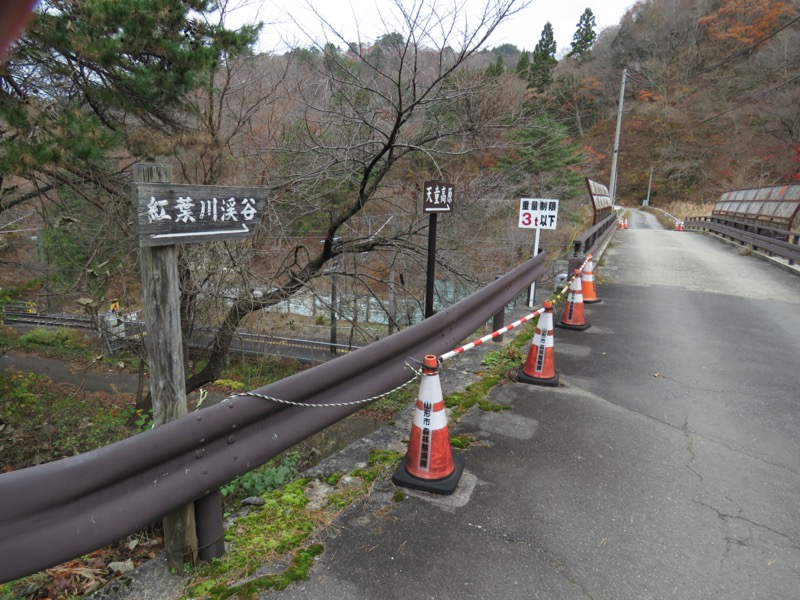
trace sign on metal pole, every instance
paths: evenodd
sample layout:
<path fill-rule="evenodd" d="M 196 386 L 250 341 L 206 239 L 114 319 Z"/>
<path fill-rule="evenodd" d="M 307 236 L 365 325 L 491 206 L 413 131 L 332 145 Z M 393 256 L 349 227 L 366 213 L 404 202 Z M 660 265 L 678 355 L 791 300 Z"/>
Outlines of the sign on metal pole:
<path fill-rule="evenodd" d="M 435 273 L 435 254 L 437 223 L 437 217 L 440 212 L 451 212 L 454 199 L 454 185 L 437 181 L 425 181 L 423 185 L 423 213 L 429 213 L 429 231 L 425 309 L 425 319 L 433 315 L 433 304 Z"/>
<path fill-rule="evenodd" d="M 556 229 L 557 225 L 557 220 L 559 200 L 555 199 L 540 199 L 522 198 L 520 202 L 519 223 L 519 228 L 544 229 Z"/>
<path fill-rule="evenodd" d="M 163 246 L 194 242 L 249 238 L 253 235 L 263 215 L 267 199 L 266 188 L 218 186 L 203 186 L 157 183 L 133 183 L 133 190 L 140 247 Z"/>
<path fill-rule="evenodd" d="M 427 213 L 451 212 L 454 199 L 454 185 L 437 181 L 424 181 L 423 206 L 423 211 Z"/>
<path fill-rule="evenodd" d="M 556 229 L 557 225 L 557 220 L 559 200 L 555 199 L 543 199 L 521 198 L 520 205 L 518 226 L 521 228 L 536 229 L 533 255 L 536 256 L 539 252 L 540 231 L 543 229 Z M 528 306 L 533 307 L 535 302 L 535 281 L 531 283 L 529 293 Z"/>

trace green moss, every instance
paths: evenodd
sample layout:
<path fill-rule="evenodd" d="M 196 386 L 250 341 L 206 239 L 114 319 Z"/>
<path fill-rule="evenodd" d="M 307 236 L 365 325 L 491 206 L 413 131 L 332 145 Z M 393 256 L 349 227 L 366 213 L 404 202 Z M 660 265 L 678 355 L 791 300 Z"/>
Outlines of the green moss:
<path fill-rule="evenodd" d="M 193 588 L 191 597 L 202 597 L 211 600 L 222 600 L 234 597 L 241 599 L 256 598 L 259 592 L 269 589 L 284 590 L 293 582 L 306 580 L 309 578 L 308 573 L 314 562 L 315 558 L 323 552 L 323 545 L 315 544 L 299 550 L 293 554 L 290 566 L 281 573 L 261 577 L 249 580 L 244 583 L 228 587 L 223 584 L 215 584 L 211 581 L 206 581 Z"/>
<path fill-rule="evenodd" d="M 444 399 L 445 407 L 452 409 L 452 419 L 457 420 L 462 416 L 473 406 L 477 404 L 481 410 L 493 412 L 507 410 L 511 408 L 510 406 L 496 404 L 485 400 L 486 396 L 493 387 L 498 384 L 500 380 L 500 376 L 489 376 L 467 386 L 464 392 L 455 393 L 448 396 Z"/>
<path fill-rule="evenodd" d="M 365 492 L 368 487 L 356 486 L 358 487 L 351 487 L 336 491 L 328 495 L 327 500 L 326 508 L 330 508 L 338 510 L 344 509 L 348 507 L 365 494 Z"/>
<path fill-rule="evenodd" d="M 268 589 L 282 590 L 294 581 L 307 579 L 309 569 L 323 549 L 321 545 L 304 546 L 310 534 L 332 520 L 337 513 L 368 494 L 373 482 L 395 465 L 402 457 L 399 453 L 385 450 L 372 450 L 366 468 L 354 470 L 353 474 L 363 479 L 360 484 L 336 490 L 329 495 L 324 510 L 307 511 L 308 499 L 304 490 L 311 479 L 300 479 L 288 484 L 283 489 L 261 494 L 266 504 L 238 519 L 226 532 L 225 537 L 229 549 L 223 558 L 195 568 L 186 598 L 207 598 L 211 600 L 223 600 L 227 598 L 255 598 L 259 592 Z M 277 556 L 289 556 L 292 562 L 283 572 L 249 579 L 264 563 Z M 338 486 L 342 478 L 342 474 L 334 474 L 325 481 L 330 485 Z"/>
<path fill-rule="evenodd" d="M 373 482 L 382 474 L 390 468 L 394 468 L 398 462 L 402 459 L 402 455 L 394 451 L 374 449 L 370 452 L 367 464 L 367 468 L 355 469 L 351 473 L 354 477 L 358 477 L 369 483 Z"/>
<path fill-rule="evenodd" d="M 246 597 L 248 593 L 262 589 L 282 589 L 291 581 L 307 577 L 307 571 L 314 557 L 323 551 L 321 547 L 299 548 L 318 524 L 313 517 L 305 508 L 308 502 L 304 489 L 310 479 L 300 479 L 287 485 L 283 489 L 263 494 L 264 505 L 236 521 L 235 525 L 227 530 L 225 536 L 230 548 L 223 558 L 206 565 L 202 565 L 195 570 L 187 598 L 206 597 L 218 600 L 233 596 Z M 292 565 L 282 573 L 249 580 L 245 583 L 237 586 L 231 586 L 230 582 L 238 581 L 249 576 L 272 556 L 288 554 L 292 557 Z"/>
<path fill-rule="evenodd" d="M 327 485 L 336 486 L 341 479 L 343 475 L 342 473 L 337 472 L 328 476 L 326 480 Z"/>
<path fill-rule="evenodd" d="M 370 453 L 367 463 L 369 467 L 377 467 L 382 469 L 388 466 L 393 466 L 403 457 L 400 453 L 393 451 L 387 450 L 373 449 Z"/>
<path fill-rule="evenodd" d="M 478 441 L 474 436 L 467 435 L 462 436 L 450 436 L 450 446 L 460 449 L 466 449 Z"/>

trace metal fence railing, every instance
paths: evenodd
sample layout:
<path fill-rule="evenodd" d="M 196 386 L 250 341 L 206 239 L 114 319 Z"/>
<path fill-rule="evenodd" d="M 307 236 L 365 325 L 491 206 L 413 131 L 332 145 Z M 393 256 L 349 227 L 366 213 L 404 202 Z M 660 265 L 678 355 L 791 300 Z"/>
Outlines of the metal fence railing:
<path fill-rule="evenodd" d="M 223 485 L 266 462 L 280 452 L 364 407 L 352 401 L 372 398 L 414 378 L 406 365 L 407 358 L 441 354 L 459 345 L 546 271 L 543 252 L 465 299 L 418 324 L 333 360 L 253 391 L 260 396 L 239 395 L 136 436 L 84 454 L 0 475 L 0 582 L 14 580 L 118 541 L 192 501 L 198 507 Z M 221 528 L 221 511 L 197 509 L 199 547 L 212 546 L 217 540 L 204 537 Z M 219 519 L 219 524 L 200 523 L 200 518 Z M 295 404 L 272 402 L 265 397 L 284 399 Z"/>
<path fill-rule="evenodd" d="M 754 250 L 761 250 L 772 256 L 778 256 L 788 260 L 789 264 L 793 265 L 800 260 L 800 234 L 793 232 L 787 235 L 787 241 L 738 228 L 732 225 L 718 222 L 718 218 L 701 217 L 687 220 L 683 223 L 686 229 L 690 229 L 710 231 L 745 245 Z"/>

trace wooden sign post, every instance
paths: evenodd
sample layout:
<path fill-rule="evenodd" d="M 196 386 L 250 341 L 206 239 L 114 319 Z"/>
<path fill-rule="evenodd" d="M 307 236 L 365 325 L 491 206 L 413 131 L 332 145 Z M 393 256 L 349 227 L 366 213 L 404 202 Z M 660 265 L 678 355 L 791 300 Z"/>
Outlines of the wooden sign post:
<path fill-rule="evenodd" d="M 180 322 L 180 297 L 176 247 L 172 245 L 142 247 L 140 253 L 144 317 L 148 332 L 145 339 L 149 363 L 150 385 L 155 427 L 187 415 L 184 361 Z M 184 564 L 195 564 L 198 550 L 193 503 L 172 512 L 163 518 L 165 546 L 169 566 L 182 573 Z M 134 182 L 167 183 L 171 182 L 171 165 L 137 164 L 134 168 Z"/>
<path fill-rule="evenodd" d="M 136 164 L 134 168 L 132 195 L 138 229 L 144 315 L 148 333 L 145 337 L 150 369 L 150 386 L 155 427 L 182 417 L 188 413 L 186 397 L 184 359 L 180 317 L 180 293 L 176 244 L 190 242 L 250 237 L 259 223 L 266 203 L 265 188 L 238 188 L 171 184 L 171 166 L 158 164 Z M 169 566 L 182 573 L 184 564 L 195 564 L 198 550 L 194 505 L 187 505 L 163 517 L 165 545 Z"/>

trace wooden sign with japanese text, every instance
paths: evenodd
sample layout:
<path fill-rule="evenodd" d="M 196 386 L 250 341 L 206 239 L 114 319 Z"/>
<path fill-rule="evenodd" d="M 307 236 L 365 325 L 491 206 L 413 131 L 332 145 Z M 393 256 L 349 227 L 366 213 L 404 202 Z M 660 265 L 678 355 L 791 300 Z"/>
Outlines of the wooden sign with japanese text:
<path fill-rule="evenodd" d="M 157 183 L 133 183 L 133 197 L 140 247 L 172 245 L 184 243 L 248 238 L 253 235 L 263 215 L 267 199 L 267 189 L 262 187 L 205 186 Z"/>

